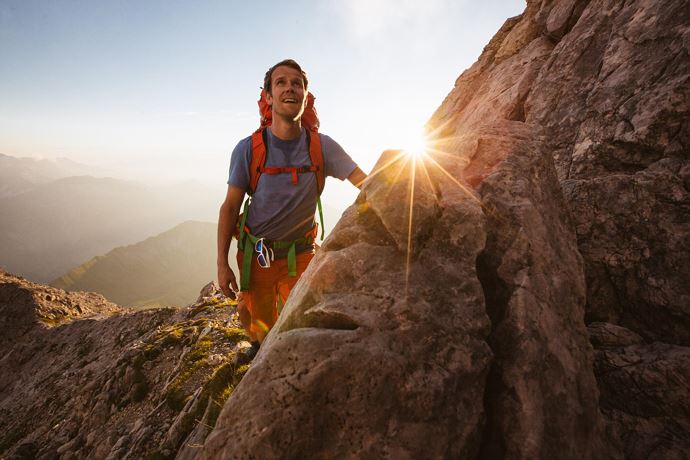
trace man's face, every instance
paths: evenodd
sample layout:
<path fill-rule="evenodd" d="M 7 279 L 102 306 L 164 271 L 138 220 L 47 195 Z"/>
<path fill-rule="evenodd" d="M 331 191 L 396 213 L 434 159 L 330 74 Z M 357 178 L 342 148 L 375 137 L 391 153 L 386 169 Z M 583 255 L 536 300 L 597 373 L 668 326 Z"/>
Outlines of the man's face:
<path fill-rule="evenodd" d="M 271 93 L 267 94 L 267 103 L 272 106 L 274 114 L 291 120 L 295 120 L 302 116 L 306 99 L 306 91 L 304 87 L 304 81 L 301 74 L 298 70 L 285 66 L 279 66 L 273 72 L 271 78 Z"/>

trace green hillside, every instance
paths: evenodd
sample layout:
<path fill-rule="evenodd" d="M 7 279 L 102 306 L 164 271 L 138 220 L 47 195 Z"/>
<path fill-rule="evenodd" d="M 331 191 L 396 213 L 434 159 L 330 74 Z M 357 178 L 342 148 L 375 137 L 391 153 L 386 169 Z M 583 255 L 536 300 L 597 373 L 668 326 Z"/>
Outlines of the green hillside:
<path fill-rule="evenodd" d="M 67 274 L 51 283 L 52 286 L 71 291 L 89 291 L 101 293 L 115 303 L 126 306 L 145 307 L 176 305 L 185 305 L 194 301 L 197 297 L 201 288 L 216 277 L 216 224 L 201 222 L 187 221 L 161 234 L 132 245 L 116 248 L 105 255 L 96 257 L 73 269 Z"/>

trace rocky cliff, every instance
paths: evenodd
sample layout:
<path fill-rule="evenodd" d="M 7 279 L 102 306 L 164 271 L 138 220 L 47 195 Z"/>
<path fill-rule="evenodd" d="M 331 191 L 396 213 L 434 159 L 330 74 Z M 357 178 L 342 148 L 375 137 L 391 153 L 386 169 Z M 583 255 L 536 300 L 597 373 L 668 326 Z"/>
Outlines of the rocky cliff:
<path fill-rule="evenodd" d="M 385 154 L 354 205 L 349 208 L 295 290 L 278 322 L 242 383 L 227 402 L 203 449 L 204 458 L 333 458 L 682 458 L 690 451 L 689 330 L 690 272 L 690 174 L 689 147 L 690 5 L 687 1 L 533 0 L 522 15 L 508 20 L 487 46 L 478 61 L 462 74 L 429 123 L 433 147 L 425 158 L 415 159 L 391 151 Z"/>

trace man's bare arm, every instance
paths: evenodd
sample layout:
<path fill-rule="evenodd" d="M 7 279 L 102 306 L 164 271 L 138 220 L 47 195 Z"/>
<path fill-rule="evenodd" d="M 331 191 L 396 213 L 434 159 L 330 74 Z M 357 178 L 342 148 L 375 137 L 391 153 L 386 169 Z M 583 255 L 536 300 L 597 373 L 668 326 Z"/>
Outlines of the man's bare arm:
<path fill-rule="evenodd" d="M 360 189 L 367 178 L 367 175 L 357 166 L 354 171 L 348 176 L 348 180 L 356 187 Z"/>
<path fill-rule="evenodd" d="M 231 241 L 237 222 L 238 217 L 245 193 L 243 189 L 233 186 L 228 186 L 227 194 L 219 212 L 217 240 L 217 258 L 218 280 L 221 289 L 224 294 L 229 297 L 234 298 L 234 291 L 238 290 L 236 278 L 229 265 L 228 255 Z"/>

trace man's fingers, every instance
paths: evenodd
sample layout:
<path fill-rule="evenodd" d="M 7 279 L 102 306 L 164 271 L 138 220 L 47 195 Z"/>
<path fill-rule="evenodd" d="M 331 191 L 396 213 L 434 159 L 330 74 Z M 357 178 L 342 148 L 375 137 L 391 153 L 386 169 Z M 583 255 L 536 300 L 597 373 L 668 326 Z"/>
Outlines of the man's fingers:
<path fill-rule="evenodd" d="M 234 297 L 232 290 L 226 285 L 221 284 L 221 290 L 226 297 Z"/>
<path fill-rule="evenodd" d="M 236 280 L 234 274 L 228 266 L 224 269 L 219 267 L 218 279 L 221 290 L 225 296 L 231 299 L 236 299 L 236 293 L 238 289 Z"/>

